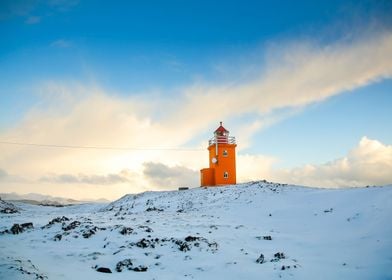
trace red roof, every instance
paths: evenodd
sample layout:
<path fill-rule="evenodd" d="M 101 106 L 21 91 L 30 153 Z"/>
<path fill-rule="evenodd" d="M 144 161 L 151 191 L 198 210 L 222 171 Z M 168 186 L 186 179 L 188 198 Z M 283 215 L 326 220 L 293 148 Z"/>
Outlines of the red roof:
<path fill-rule="evenodd" d="M 229 132 L 229 131 L 225 129 L 222 125 L 222 122 L 220 122 L 220 126 L 215 130 L 215 133 L 219 132 L 223 132 L 221 133 L 225 132 Z"/>

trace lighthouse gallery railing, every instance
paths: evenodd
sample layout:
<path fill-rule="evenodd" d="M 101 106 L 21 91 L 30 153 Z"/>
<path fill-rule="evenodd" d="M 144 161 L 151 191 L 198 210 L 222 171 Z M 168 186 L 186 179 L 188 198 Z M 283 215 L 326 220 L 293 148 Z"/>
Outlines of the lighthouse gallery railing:
<path fill-rule="evenodd" d="M 209 140 L 209 146 L 219 144 L 236 144 L 236 142 L 235 137 L 231 136 L 216 136 Z"/>

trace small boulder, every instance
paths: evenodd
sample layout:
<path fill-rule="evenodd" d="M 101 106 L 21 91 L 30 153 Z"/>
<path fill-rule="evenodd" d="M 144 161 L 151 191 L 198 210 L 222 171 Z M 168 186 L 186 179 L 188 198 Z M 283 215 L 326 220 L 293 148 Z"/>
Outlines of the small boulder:
<path fill-rule="evenodd" d="M 144 238 L 141 239 L 141 240 L 136 243 L 136 246 L 140 248 L 145 248 L 150 247 L 154 248 L 155 247 L 154 244 L 151 243 L 151 241 Z"/>
<path fill-rule="evenodd" d="M 148 267 L 139 265 L 138 267 L 134 267 L 133 270 L 133 271 L 138 272 L 143 272 L 147 271 Z"/>
<path fill-rule="evenodd" d="M 119 233 L 123 235 L 128 235 L 132 233 L 133 231 L 134 230 L 130 227 L 123 227 L 120 231 Z"/>
<path fill-rule="evenodd" d="M 62 234 L 56 234 L 53 239 L 55 241 L 60 241 L 62 238 Z"/>
<path fill-rule="evenodd" d="M 61 228 L 65 231 L 68 231 L 74 229 L 80 225 L 82 223 L 78 221 L 75 221 L 71 223 L 67 226 Z"/>
<path fill-rule="evenodd" d="M 286 257 L 283 252 L 277 252 L 279 253 L 275 253 L 274 256 L 275 258 L 280 259 L 285 259 Z"/>
<path fill-rule="evenodd" d="M 264 264 L 264 256 L 262 253 L 256 261 L 256 263 L 262 264 L 263 262 Z"/>
<path fill-rule="evenodd" d="M 29 223 L 25 223 L 21 224 L 21 227 L 24 229 L 22 230 L 28 229 L 32 229 L 33 227 L 33 223 L 31 222 L 27 222 Z"/>
<path fill-rule="evenodd" d="M 130 270 L 133 269 L 133 264 L 131 259 L 125 259 L 121 261 L 116 264 L 116 271 L 118 272 L 122 272 L 123 269 L 126 268 Z"/>
<path fill-rule="evenodd" d="M 97 272 L 106 273 L 112 273 L 112 271 L 108 268 L 104 267 L 100 267 L 96 269 Z"/>
<path fill-rule="evenodd" d="M 20 224 L 14 224 L 11 228 L 10 230 L 12 234 L 17 234 L 21 233 L 27 229 L 32 229 L 33 227 L 33 223 L 29 222 L 30 223 L 25 223 L 18 225 Z"/>
<path fill-rule="evenodd" d="M 18 234 L 23 232 L 23 228 L 18 224 L 14 224 L 11 228 L 10 230 L 12 234 Z"/>
<path fill-rule="evenodd" d="M 185 241 L 190 242 L 195 241 L 201 239 L 199 237 L 191 236 L 187 236 L 185 239 Z"/>

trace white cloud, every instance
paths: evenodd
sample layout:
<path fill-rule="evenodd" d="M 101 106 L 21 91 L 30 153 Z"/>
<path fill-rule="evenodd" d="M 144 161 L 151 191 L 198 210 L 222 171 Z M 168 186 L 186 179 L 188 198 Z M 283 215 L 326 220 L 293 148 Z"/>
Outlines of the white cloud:
<path fill-rule="evenodd" d="M 21 142 L 86 146 L 106 146 L 140 148 L 179 147 L 197 139 L 218 121 L 228 119 L 235 123 L 244 146 L 251 146 L 253 133 L 290 115 L 305 106 L 392 75 L 392 33 L 385 31 L 370 38 L 364 37 L 348 43 L 339 43 L 321 47 L 301 44 L 295 44 L 268 54 L 270 61 L 261 72 L 258 79 L 241 83 L 213 84 L 193 84 L 183 89 L 178 96 L 171 95 L 167 98 L 150 94 L 127 97 L 120 97 L 95 86 L 87 86 L 51 83 L 41 89 L 42 101 L 27 114 L 23 121 L 6 131 L 0 132 L 0 139 Z M 190 170 L 197 170 L 208 165 L 206 151 L 194 152 L 181 152 L 162 150 L 126 150 L 62 149 L 15 146 L 7 146 L 0 158 L 0 166 L 15 174 L 19 174 L 36 181 L 51 174 L 116 174 L 124 169 L 132 170 L 133 192 L 142 191 L 149 187 L 150 174 L 145 173 L 145 162 L 161 163 L 165 167 L 181 166 Z M 323 170 L 325 176 L 344 169 L 347 164 L 343 160 L 324 166 L 312 166 L 277 174 L 270 170 L 275 158 L 255 155 L 238 155 L 239 179 L 257 179 L 256 174 L 266 174 L 281 179 L 298 178 L 303 175 L 310 174 L 309 178 L 317 179 L 314 174 Z M 345 182 L 366 182 L 364 175 L 359 170 L 366 164 L 354 165 L 354 154 L 348 157 L 349 174 L 338 177 Z M 384 181 L 378 180 L 370 167 L 365 173 L 373 184 Z M 378 166 L 386 167 L 381 162 L 390 159 L 379 156 Z M 242 120 L 244 113 L 251 116 L 246 121 Z M 281 108 L 290 109 L 282 115 Z M 335 184 L 342 185 L 341 181 L 334 180 Z M 121 190 L 126 190 L 126 186 L 122 186 Z"/>
<path fill-rule="evenodd" d="M 378 185 L 383 185 L 392 184 L 392 145 L 385 145 L 377 140 L 373 140 L 363 137 L 360 141 L 357 147 L 351 150 L 346 156 L 324 164 L 316 165 L 309 164 L 302 167 L 289 170 L 277 170 L 270 173 L 270 178 L 282 182 L 287 182 L 297 184 L 319 187 L 338 187 L 355 186 Z"/>
<path fill-rule="evenodd" d="M 237 182 L 246 182 L 250 181 L 266 179 L 270 179 L 271 175 L 273 171 L 273 166 L 279 159 L 269 156 L 261 155 L 253 155 L 246 154 L 242 155 L 238 155 L 236 163 L 237 173 Z"/>

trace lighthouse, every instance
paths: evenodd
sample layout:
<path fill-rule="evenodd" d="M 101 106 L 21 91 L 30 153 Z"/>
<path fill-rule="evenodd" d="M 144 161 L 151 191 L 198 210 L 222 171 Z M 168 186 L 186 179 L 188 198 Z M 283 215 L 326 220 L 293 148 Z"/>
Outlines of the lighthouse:
<path fill-rule="evenodd" d="M 222 122 L 220 122 L 220 126 L 215 130 L 213 138 L 210 139 L 208 143 L 209 159 L 209 168 L 205 168 L 200 170 L 201 180 L 201 186 L 219 186 L 232 184 L 236 184 L 236 157 L 235 150 L 237 145 L 236 144 L 235 137 L 229 136 L 229 131 L 223 127 Z"/>

